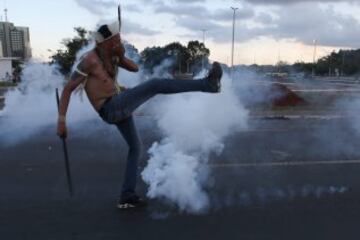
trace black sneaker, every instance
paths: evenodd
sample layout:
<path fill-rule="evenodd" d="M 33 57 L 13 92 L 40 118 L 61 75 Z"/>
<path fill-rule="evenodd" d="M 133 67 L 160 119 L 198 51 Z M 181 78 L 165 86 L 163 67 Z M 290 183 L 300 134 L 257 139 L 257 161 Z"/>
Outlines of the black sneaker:
<path fill-rule="evenodd" d="M 210 71 L 209 72 L 208 76 L 205 78 L 209 85 L 211 90 L 209 91 L 214 92 L 220 92 L 221 88 L 221 84 L 222 72 L 223 74 L 221 66 L 218 62 L 214 62 Z"/>
<path fill-rule="evenodd" d="M 120 199 L 118 203 L 117 204 L 117 208 L 123 210 L 129 209 L 142 208 L 147 206 L 147 202 L 138 196 L 136 195 L 134 195 L 125 199 Z"/>

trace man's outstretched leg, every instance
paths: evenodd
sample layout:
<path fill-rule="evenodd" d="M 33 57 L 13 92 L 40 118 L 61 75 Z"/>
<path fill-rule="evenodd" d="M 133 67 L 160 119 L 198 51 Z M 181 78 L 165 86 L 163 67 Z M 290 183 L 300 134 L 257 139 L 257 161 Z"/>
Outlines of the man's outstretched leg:
<path fill-rule="evenodd" d="M 171 94 L 187 92 L 203 92 L 216 93 L 220 91 L 220 82 L 222 75 L 222 70 L 220 64 L 216 62 L 214 62 L 208 76 L 206 78 L 198 80 L 188 80 L 166 79 L 156 79 L 150 80 L 135 87 L 112 97 L 103 107 L 100 111 L 100 114 L 104 120 L 110 123 L 116 123 L 130 116 L 135 109 L 148 100 L 158 94 Z"/>

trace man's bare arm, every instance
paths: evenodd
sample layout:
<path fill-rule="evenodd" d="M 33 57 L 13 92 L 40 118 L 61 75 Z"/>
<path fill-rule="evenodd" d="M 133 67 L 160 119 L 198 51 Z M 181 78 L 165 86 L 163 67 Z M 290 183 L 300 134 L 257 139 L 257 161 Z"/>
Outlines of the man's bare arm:
<path fill-rule="evenodd" d="M 119 65 L 119 66 L 131 72 L 138 72 L 139 69 L 136 63 L 135 63 L 131 60 L 125 57 L 124 57 L 120 60 Z"/>
<path fill-rule="evenodd" d="M 86 77 L 79 74 L 80 73 L 74 72 L 71 76 L 70 80 L 65 86 L 62 92 L 60 100 L 59 111 L 59 117 L 63 116 L 64 118 L 66 115 L 66 114 L 72 92 L 84 81 Z"/>
<path fill-rule="evenodd" d="M 80 84 L 86 80 L 89 70 L 89 64 L 87 64 L 83 62 L 81 62 L 77 67 L 75 71 L 71 74 L 70 79 L 66 85 L 65 86 L 61 95 L 59 107 L 58 126 L 57 132 L 59 136 L 65 138 L 67 134 L 66 127 L 66 115 L 68 107 L 70 100 L 71 94 Z"/>
<path fill-rule="evenodd" d="M 119 61 L 118 66 L 123 68 L 131 72 L 138 72 L 139 69 L 136 63 L 135 63 L 131 60 L 125 57 L 125 49 L 124 45 L 120 42 L 114 50 L 115 51 L 117 56 L 119 57 Z"/>

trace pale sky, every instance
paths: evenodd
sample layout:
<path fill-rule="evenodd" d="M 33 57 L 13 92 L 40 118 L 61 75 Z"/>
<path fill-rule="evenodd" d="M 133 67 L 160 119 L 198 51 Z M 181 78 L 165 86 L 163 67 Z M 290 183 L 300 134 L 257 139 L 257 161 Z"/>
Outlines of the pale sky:
<path fill-rule="evenodd" d="M 211 54 L 210 59 L 230 63 L 232 24 L 232 13 L 231 6 L 239 8 L 236 15 L 235 52 L 235 64 L 275 64 L 279 59 L 291 63 L 298 61 L 312 61 L 314 39 L 318 40 L 317 58 L 341 48 L 360 48 L 360 0 L 186 0 L 122 0 L 123 29 L 122 36 L 140 50 L 148 46 L 162 46 L 175 40 L 185 44 L 192 39 L 202 41 L 202 29 L 206 29 L 206 45 L 210 48 Z M 117 19 L 117 5 L 119 1 L 107 0 L 0 0 L 0 8 L 8 7 L 8 20 L 18 26 L 26 26 L 30 27 L 31 43 L 34 57 L 45 59 L 51 54 L 48 49 L 54 51 L 60 48 L 61 39 L 74 36 L 73 28 L 77 26 L 84 27 L 89 30 L 93 30 L 100 21 Z"/>

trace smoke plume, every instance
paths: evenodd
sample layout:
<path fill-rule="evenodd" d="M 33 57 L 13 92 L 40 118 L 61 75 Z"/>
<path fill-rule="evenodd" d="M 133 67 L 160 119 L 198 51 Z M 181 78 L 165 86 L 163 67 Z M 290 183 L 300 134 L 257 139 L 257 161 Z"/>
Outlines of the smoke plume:
<path fill-rule="evenodd" d="M 15 144 L 21 141 L 27 140 L 36 134 L 45 127 L 53 125 L 57 122 L 57 110 L 55 94 L 55 89 L 59 88 L 60 94 L 64 80 L 63 76 L 59 73 L 56 67 L 33 61 L 26 65 L 23 71 L 22 81 L 19 87 L 6 93 L 5 98 L 5 107 L 0 113 L 1 120 L 0 129 L 0 134 L 1 144 Z M 73 124 L 91 119 L 96 116 L 95 112 L 87 100 L 87 97 L 83 102 L 76 94 L 72 99 L 69 110 L 70 113 L 68 118 L 71 125 Z M 55 135 L 55 127 L 54 132 Z"/>
<path fill-rule="evenodd" d="M 247 124 L 248 111 L 242 105 L 238 100 L 231 87 L 231 83 L 229 77 L 225 75 L 222 80 L 223 84 L 223 90 L 221 94 L 216 95 L 210 94 L 196 93 L 182 94 L 174 96 L 165 97 L 164 101 L 158 103 L 156 112 L 157 122 L 160 129 L 165 133 L 166 137 L 160 143 L 154 143 L 149 151 L 150 157 L 148 164 L 142 173 L 142 177 L 149 186 L 148 197 L 153 198 L 162 198 L 172 202 L 176 203 L 181 211 L 194 212 L 201 212 L 207 209 L 209 205 L 209 197 L 204 189 L 207 185 L 209 173 L 208 163 L 210 154 L 220 154 L 224 148 L 224 139 L 230 134 L 245 128 Z"/>

